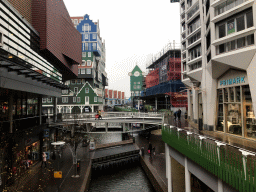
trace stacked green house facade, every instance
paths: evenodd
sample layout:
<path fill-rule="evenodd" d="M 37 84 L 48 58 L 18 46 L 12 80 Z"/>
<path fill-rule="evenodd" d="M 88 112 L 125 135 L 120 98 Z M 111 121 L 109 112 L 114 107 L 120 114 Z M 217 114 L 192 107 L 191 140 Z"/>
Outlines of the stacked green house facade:
<path fill-rule="evenodd" d="M 53 110 L 55 103 L 57 106 L 57 113 L 75 113 L 96 112 L 99 110 L 103 110 L 105 105 L 105 88 L 108 84 L 107 74 L 105 70 L 105 43 L 100 36 L 99 22 L 94 22 L 90 19 L 88 14 L 82 17 L 70 17 L 73 23 L 75 28 L 81 33 L 82 41 L 82 63 L 78 65 L 78 78 L 67 81 L 64 83 L 70 88 L 67 90 L 62 90 L 62 97 L 54 101 L 50 98 L 43 98 L 42 102 L 43 106 L 43 113 L 49 115 L 53 114 Z"/>
<path fill-rule="evenodd" d="M 130 86 L 131 96 L 131 100 L 133 104 L 133 107 L 137 107 L 135 106 L 138 105 L 138 100 L 140 100 L 140 96 L 142 96 L 143 86 L 144 76 L 144 72 L 136 65 L 133 70 L 129 73 L 130 79 Z"/>

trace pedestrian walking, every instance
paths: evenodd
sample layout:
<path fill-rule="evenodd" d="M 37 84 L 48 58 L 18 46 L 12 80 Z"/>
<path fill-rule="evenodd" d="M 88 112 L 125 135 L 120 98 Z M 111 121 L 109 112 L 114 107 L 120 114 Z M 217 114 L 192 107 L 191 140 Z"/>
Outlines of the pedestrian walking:
<path fill-rule="evenodd" d="M 174 120 L 176 120 L 177 114 L 179 112 L 176 112 L 178 111 L 174 112 Z"/>
<path fill-rule="evenodd" d="M 46 159 L 47 156 L 45 152 L 43 152 L 42 157 L 42 162 L 41 167 L 42 167 L 44 163 L 45 168 L 46 166 L 47 168 Z"/>
<path fill-rule="evenodd" d="M 178 119 L 179 120 L 180 120 L 181 112 L 180 108 L 177 113 Z"/>
<path fill-rule="evenodd" d="M 152 149 L 152 145 L 149 141 L 148 152 L 150 155 L 151 157 Z"/>

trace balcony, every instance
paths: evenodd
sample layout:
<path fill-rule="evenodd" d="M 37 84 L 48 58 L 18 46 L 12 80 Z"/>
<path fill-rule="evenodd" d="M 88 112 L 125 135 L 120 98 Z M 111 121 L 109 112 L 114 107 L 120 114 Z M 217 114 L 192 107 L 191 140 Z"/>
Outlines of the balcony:
<path fill-rule="evenodd" d="M 176 128 L 173 126 L 168 127 L 166 126 L 162 128 L 162 138 L 164 142 L 184 155 L 231 186 L 240 191 L 256 191 L 256 180 L 253 180 L 256 174 L 255 169 L 256 158 L 255 160 L 255 153 L 235 146 L 220 142 L 214 139 L 194 133 L 188 131 L 184 129 Z"/>

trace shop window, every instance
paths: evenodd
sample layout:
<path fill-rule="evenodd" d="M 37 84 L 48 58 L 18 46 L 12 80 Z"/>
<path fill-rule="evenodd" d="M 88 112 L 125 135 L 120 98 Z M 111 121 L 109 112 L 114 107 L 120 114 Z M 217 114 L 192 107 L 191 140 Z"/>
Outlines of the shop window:
<path fill-rule="evenodd" d="M 240 135 L 242 135 L 242 129 L 241 112 L 241 104 L 237 104 L 231 103 L 232 104 L 227 104 L 227 123 L 226 121 L 227 128 L 227 132 L 230 133 Z"/>
<path fill-rule="evenodd" d="M 228 98 L 230 98 L 229 102 L 234 102 L 234 91 L 233 87 L 230 87 L 229 89 L 229 93 L 230 97 Z"/>
<path fill-rule="evenodd" d="M 241 100 L 240 87 L 235 87 L 235 88 L 236 102 L 240 102 Z"/>

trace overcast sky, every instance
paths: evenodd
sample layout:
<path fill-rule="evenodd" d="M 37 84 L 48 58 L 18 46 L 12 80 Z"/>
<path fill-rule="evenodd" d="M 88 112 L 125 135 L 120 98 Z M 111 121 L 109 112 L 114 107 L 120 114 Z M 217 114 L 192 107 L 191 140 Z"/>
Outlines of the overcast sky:
<path fill-rule="evenodd" d="M 83 16 L 87 13 L 92 21 L 97 22 L 99 19 L 100 35 L 106 42 L 106 71 L 108 75 L 109 89 L 113 89 L 125 92 L 125 97 L 130 97 L 130 79 L 127 73 L 132 71 L 136 64 L 140 67 L 142 71 L 147 72 L 146 66 L 153 55 L 159 53 L 168 43 L 172 43 L 174 39 L 178 43 L 180 43 L 180 18 L 179 3 L 170 3 L 170 0 L 131 0 L 127 1 L 121 0 L 63 0 L 70 15 L 71 16 Z"/>

